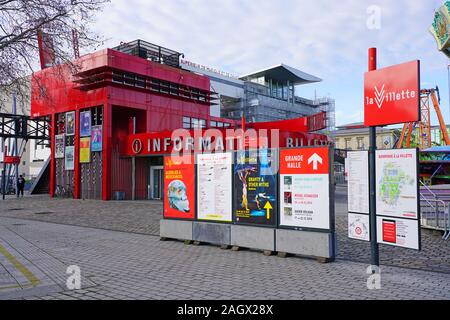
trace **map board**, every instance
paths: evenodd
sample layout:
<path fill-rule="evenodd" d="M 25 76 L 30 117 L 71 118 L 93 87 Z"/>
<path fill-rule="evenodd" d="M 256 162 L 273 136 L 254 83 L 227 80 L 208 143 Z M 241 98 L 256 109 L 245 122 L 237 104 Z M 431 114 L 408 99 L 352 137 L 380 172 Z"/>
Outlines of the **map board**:
<path fill-rule="evenodd" d="M 376 150 L 376 188 L 377 202 L 376 200 L 377 215 L 405 218 L 418 219 L 418 192 L 417 149 L 397 149 L 393 150 Z"/>
<path fill-rule="evenodd" d="M 377 218 L 377 239 L 378 243 L 420 250 L 420 221 L 418 175 L 418 149 L 396 149 L 392 150 L 376 150 L 376 196 Z"/>

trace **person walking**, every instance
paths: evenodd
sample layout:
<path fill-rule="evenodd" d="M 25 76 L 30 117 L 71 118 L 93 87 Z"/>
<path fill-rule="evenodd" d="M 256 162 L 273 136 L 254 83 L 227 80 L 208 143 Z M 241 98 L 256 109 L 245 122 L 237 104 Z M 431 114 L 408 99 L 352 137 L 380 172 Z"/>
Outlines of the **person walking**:
<path fill-rule="evenodd" d="M 17 182 L 18 190 L 18 196 L 20 196 L 21 194 L 22 198 L 24 194 L 25 180 L 22 175 L 20 175 Z"/>

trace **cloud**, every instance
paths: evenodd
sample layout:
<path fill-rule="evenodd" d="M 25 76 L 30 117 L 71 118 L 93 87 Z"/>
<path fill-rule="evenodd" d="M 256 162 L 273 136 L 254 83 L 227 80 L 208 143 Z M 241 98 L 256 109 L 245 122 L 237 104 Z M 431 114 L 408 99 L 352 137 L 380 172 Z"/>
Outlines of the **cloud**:
<path fill-rule="evenodd" d="M 99 13 L 95 29 L 110 40 L 105 44 L 110 48 L 123 41 L 130 41 L 138 38 L 186 53 L 186 59 L 236 74 L 243 74 L 282 62 L 324 79 L 324 84 L 319 87 L 332 96 L 342 96 L 342 90 L 350 96 L 344 98 L 345 105 L 338 99 L 336 108 L 359 108 L 362 94 L 359 90 L 363 74 L 367 67 L 367 48 L 374 46 L 379 47 L 379 66 L 385 66 L 415 59 L 422 60 L 422 74 L 432 78 L 434 73 L 446 66 L 447 58 L 437 51 L 435 42 L 427 30 L 432 23 L 434 10 L 441 5 L 441 0 L 382 0 L 374 1 L 342 0 L 338 1 L 322 0 L 309 1 L 305 0 L 261 0 L 257 2 L 250 0 L 112 0 L 111 4 Z M 367 28 L 367 8 L 371 5 L 377 5 L 381 10 L 381 30 L 371 30 Z M 344 78 L 348 86 L 344 88 L 340 84 Z"/>

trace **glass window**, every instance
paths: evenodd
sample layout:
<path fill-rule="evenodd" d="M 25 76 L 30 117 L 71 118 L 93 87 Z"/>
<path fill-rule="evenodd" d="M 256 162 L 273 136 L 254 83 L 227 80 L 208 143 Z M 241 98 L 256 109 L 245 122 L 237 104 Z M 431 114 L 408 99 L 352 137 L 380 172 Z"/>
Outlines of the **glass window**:
<path fill-rule="evenodd" d="M 199 123 L 201 128 L 206 128 L 206 120 L 202 119 L 199 121 Z"/>
<path fill-rule="evenodd" d="M 116 83 L 123 83 L 123 75 L 122 73 L 114 72 L 112 74 L 112 81 Z"/>
<path fill-rule="evenodd" d="M 352 139 L 348 138 L 346 139 L 345 140 L 345 149 L 350 150 L 351 150 L 351 140 Z"/>
<path fill-rule="evenodd" d="M 194 128 L 198 128 L 199 124 L 199 120 L 195 118 L 192 118 L 191 121 L 191 127 Z"/>
<path fill-rule="evenodd" d="M 363 150 L 364 148 L 364 138 L 360 137 L 358 138 L 357 139 L 357 146 L 358 150 Z"/>
<path fill-rule="evenodd" d="M 145 88 L 146 86 L 146 81 L 145 77 L 140 76 L 136 76 L 136 87 Z"/>
<path fill-rule="evenodd" d="M 133 85 L 134 87 L 135 83 L 135 76 L 132 74 L 125 74 L 124 77 L 124 83 L 128 85 Z"/>
<path fill-rule="evenodd" d="M 210 127 L 217 127 L 217 122 L 215 121 L 210 121 Z"/>
<path fill-rule="evenodd" d="M 231 124 L 229 123 L 224 123 L 224 127 L 227 128 L 231 126 Z"/>
<path fill-rule="evenodd" d="M 190 129 L 191 127 L 191 118 L 187 117 L 183 117 L 183 128 L 186 129 Z"/>

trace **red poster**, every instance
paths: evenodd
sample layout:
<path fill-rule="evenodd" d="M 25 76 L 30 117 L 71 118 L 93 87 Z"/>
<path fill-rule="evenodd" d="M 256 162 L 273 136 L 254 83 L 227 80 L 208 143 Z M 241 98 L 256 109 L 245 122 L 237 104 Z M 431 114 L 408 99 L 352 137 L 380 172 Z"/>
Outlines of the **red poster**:
<path fill-rule="evenodd" d="M 395 243 L 397 242 L 397 237 L 396 222 L 391 220 L 383 220 L 383 240 L 384 242 Z"/>
<path fill-rule="evenodd" d="M 187 219 L 191 220 L 195 219 L 195 173 L 194 156 L 183 157 L 167 156 L 164 159 L 164 218 Z"/>
<path fill-rule="evenodd" d="M 418 121 L 419 117 L 420 93 L 420 61 L 417 60 L 365 73 L 364 94 L 364 110 L 365 126 L 379 126 Z"/>
<path fill-rule="evenodd" d="M 280 150 L 280 174 L 329 174 L 329 147 L 318 147 L 316 148 L 286 149 Z"/>

